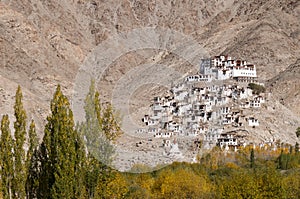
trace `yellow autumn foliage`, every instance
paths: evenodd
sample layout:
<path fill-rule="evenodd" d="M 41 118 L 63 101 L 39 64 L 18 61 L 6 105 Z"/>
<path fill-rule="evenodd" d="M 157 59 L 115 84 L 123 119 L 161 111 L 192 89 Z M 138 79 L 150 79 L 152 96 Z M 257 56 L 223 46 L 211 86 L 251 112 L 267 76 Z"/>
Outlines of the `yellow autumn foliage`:
<path fill-rule="evenodd" d="M 164 171 L 158 178 L 156 182 L 156 191 L 155 198 L 171 198 L 175 199 L 188 198 L 205 198 L 210 191 L 211 187 L 207 180 L 203 177 L 195 174 L 191 171 L 182 168 L 175 171 Z"/>
<path fill-rule="evenodd" d="M 119 199 L 126 198 L 126 194 L 128 193 L 128 185 L 126 180 L 122 174 L 118 172 L 115 172 L 113 178 L 112 176 L 103 188 L 103 185 L 100 181 L 96 189 L 95 198 L 100 198 L 115 199 Z"/>
<path fill-rule="evenodd" d="M 115 177 L 108 183 L 106 188 L 105 191 L 105 198 L 115 199 L 124 198 L 125 198 L 125 196 L 128 191 L 128 185 L 125 178 L 119 173 L 116 173 Z"/>

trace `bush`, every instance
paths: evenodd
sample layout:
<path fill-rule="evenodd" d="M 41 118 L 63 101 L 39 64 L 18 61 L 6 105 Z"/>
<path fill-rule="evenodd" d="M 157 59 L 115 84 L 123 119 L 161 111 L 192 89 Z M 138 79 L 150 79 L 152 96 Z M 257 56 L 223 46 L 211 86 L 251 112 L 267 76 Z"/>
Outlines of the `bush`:
<path fill-rule="evenodd" d="M 252 91 L 253 89 L 253 93 L 259 95 L 260 93 L 264 93 L 266 90 L 264 86 L 253 83 L 249 83 L 248 86 Z"/>

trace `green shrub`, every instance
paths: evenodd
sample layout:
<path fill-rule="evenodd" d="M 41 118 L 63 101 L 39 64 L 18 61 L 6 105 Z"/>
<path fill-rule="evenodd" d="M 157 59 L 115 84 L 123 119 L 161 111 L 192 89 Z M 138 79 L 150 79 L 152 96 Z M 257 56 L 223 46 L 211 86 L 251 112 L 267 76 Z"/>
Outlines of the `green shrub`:
<path fill-rule="evenodd" d="M 253 89 L 253 93 L 259 95 L 260 93 L 264 93 L 266 90 L 264 86 L 253 83 L 249 83 L 248 86 L 252 91 Z"/>

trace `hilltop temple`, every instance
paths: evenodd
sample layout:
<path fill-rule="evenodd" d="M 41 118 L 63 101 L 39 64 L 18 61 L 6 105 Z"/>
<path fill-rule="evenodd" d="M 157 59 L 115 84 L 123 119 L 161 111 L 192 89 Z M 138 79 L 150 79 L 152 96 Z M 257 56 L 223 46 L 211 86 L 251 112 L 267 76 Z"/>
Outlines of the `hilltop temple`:
<path fill-rule="evenodd" d="M 246 144 L 245 139 L 249 133 L 249 127 L 254 128 L 260 125 L 259 121 L 255 116 L 247 114 L 247 110 L 252 110 L 259 109 L 265 101 L 265 94 L 254 92 L 248 84 L 260 85 L 257 81 L 256 65 L 249 64 L 245 61 L 239 60 L 235 60 L 230 57 L 221 55 L 210 59 L 201 60 L 199 74 L 187 76 L 182 82 L 175 85 L 170 89 L 169 95 L 159 97 L 155 97 L 151 106 L 151 114 L 143 116 L 142 120 L 147 128 L 137 130 L 136 133 L 147 133 L 158 139 L 162 139 L 164 144 L 168 143 L 168 139 L 184 137 L 196 138 L 203 141 L 205 147 L 210 148 L 217 145 L 223 148 L 235 148 Z M 228 83 L 224 80 L 230 80 Z"/>
<path fill-rule="evenodd" d="M 213 80 L 222 80 L 233 79 L 237 81 L 238 82 L 257 82 L 257 78 L 256 69 L 255 65 L 247 63 L 246 61 L 242 60 L 235 60 L 230 57 L 222 55 L 220 56 L 215 56 L 214 58 L 210 59 L 202 59 L 201 62 L 200 67 L 200 71 L 199 69 L 200 74 L 198 74 L 186 77 L 186 81 L 199 81 L 210 82 Z"/>

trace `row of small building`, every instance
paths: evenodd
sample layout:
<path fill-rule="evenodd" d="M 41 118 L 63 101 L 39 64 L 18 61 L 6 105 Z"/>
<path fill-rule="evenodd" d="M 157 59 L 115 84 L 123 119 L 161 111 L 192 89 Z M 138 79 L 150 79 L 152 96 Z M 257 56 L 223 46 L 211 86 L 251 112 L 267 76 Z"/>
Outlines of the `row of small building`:
<path fill-rule="evenodd" d="M 186 77 L 186 81 L 189 82 L 210 82 L 214 80 L 222 80 L 233 79 L 237 81 L 238 82 L 257 82 L 256 66 L 252 64 L 248 64 L 246 61 L 242 60 L 235 60 L 230 57 L 221 55 L 222 56 L 217 56 L 211 59 L 202 59 L 201 62 L 200 67 L 200 71 L 199 69 L 200 74 L 197 74 Z"/>
<path fill-rule="evenodd" d="M 196 137 L 201 136 L 205 142 L 213 145 L 228 146 L 234 146 L 241 145 L 244 135 L 225 132 L 223 131 L 228 127 L 240 128 L 246 125 L 252 127 L 259 126 L 259 120 L 251 115 L 245 115 L 243 110 L 250 109 L 256 109 L 261 107 L 261 104 L 265 102 L 265 96 L 253 94 L 252 90 L 246 86 L 240 86 L 236 83 L 232 85 L 220 84 L 222 85 L 198 85 L 196 81 L 191 81 L 191 76 L 188 76 L 183 82 L 172 87 L 169 93 L 163 97 L 155 97 L 151 106 L 152 114 L 146 115 L 141 119 L 148 128 L 138 129 L 136 133 L 146 133 L 151 134 L 156 138 L 169 138 L 173 136 L 183 136 Z M 235 61 L 230 58 L 223 56 L 219 56 L 209 61 L 210 69 L 204 68 L 204 74 L 200 77 L 205 77 L 209 76 L 214 79 L 218 79 L 219 74 L 212 75 L 213 71 L 218 71 L 221 66 L 224 69 L 229 70 L 231 74 L 235 74 L 234 70 L 238 67 L 250 68 L 252 67 L 251 71 L 254 72 L 256 79 L 256 73 L 255 66 L 248 65 L 243 61 Z M 200 69 L 204 66 L 207 67 L 208 63 L 202 64 L 208 60 L 202 62 Z M 255 78 L 250 78 L 248 82 L 253 82 Z M 217 129 L 216 126 L 222 126 Z"/>
<path fill-rule="evenodd" d="M 209 87 L 201 88 L 194 88 L 190 89 L 187 87 L 182 87 L 182 90 L 177 90 L 173 92 L 173 96 L 161 97 L 156 97 L 151 107 L 154 115 L 145 115 L 142 121 L 148 126 L 160 126 L 160 128 L 166 128 L 170 130 L 174 129 L 178 131 L 182 130 L 176 121 L 179 120 L 183 123 L 189 123 L 200 122 L 204 123 L 222 116 L 223 120 L 222 121 L 224 125 L 231 124 L 236 121 L 240 121 L 239 116 L 243 115 L 243 109 L 256 108 L 260 108 L 261 104 L 265 102 L 265 98 L 261 95 L 257 96 L 252 94 L 251 89 L 247 88 L 242 88 L 238 86 L 226 86 L 224 85 L 220 87 L 213 86 L 214 88 Z M 259 125 L 257 120 L 251 116 L 244 119 L 248 120 L 249 126 L 255 126 Z M 155 132 L 152 129 L 151 132 Z"/>

